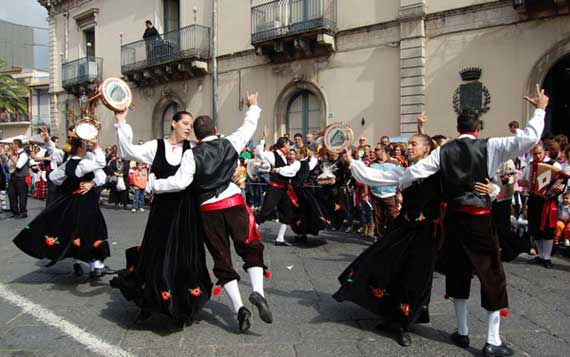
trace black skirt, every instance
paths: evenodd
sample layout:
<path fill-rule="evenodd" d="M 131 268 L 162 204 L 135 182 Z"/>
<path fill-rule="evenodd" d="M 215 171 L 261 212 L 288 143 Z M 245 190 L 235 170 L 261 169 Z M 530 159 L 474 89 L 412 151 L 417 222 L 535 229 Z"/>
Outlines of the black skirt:
<path fill-rule="evenodd" d="M 299 206 L 295 210 L 295 216 L 291 225 L 292 230 L 297 234 L 302 235 L 310 234 L 313 235 L 318 235 L 320 230 L 330 227 L 330 219 L 327 219 L 326 210 L 321 201 L 317 200 L 312 189 L 303 187 L 304 188 L 295 188 L 295 192 L 297 196 Z"/>
<path fill-rule="evenodd" d="M 127 300 L 131 300 L 144 311 L 165 314 L 179 321 L 192 321 L 199 310 L 210 298 L 212 283 L 206 267 L 204 245 L 198 222 L 198 206 L 190 194 L 190 188 L 182 192 L 169 194 L 157 195 L 152 203 L 142 243 L 139 247 L 128 248 L 126 252 L 127 268 L 119 272 L 118 276 L 111 281 L 111 286 L 120 289 Z"/>
<path fill-rule="evenodd" d="M 434 223 L 430 220 L 425 220 L 421 222 L 407 222 L 400 216 L 395 223 L 392 230 L 381 240 L 364 251 L 339 277 L 341 287 L 333 296 L 338 301 L 351 301 L 363 307 L 376 314 L 383 316 L 385 320 L 400 322 L 404 327 L 411 323 L 429 323 L 429 316 L 428 312 L 437 244 L 434 232 Z"/>
<path fill-rule="evenodd" d="M 59 194 L 53 203 L 45 209 L 14 238 L 13 243 L 27 254 L 38 259 L 51 259 L 51 265 L 64 258 L 73 258 L 88 262 L 96 260 L 103 260 L 111 255 L 107 238 L 107 226 L 99 206 L 99 194 L 96 188 L 83 195 L 68 193 Z"/>

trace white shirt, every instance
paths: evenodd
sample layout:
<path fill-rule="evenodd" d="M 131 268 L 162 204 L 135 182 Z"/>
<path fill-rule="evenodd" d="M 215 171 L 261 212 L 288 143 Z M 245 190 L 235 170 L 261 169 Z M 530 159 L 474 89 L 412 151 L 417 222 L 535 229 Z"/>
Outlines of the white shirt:
<path fill-rule="evenodd" d="M 117 147 L 120 155 L 123 159 L 136 161 L 152 165 L 157 151 L 158 143 L 156 139 L 148 141 L 140 145 L 135 145 L 132 143 L 133 137 L 133 131 L 131 126 L 125 122 L 123 123 L 118 123 L 114 125 L 117 137 Z M 183 150 L 183 143 L 171 145 L 168 140 L 164 140 L 165 148 L 165 156 L 166 160 L 170 165 L 175 166 L 179 165 L 181 162 Z M 195 142 L 190 140 L 190 147 L 195 146 Z"/>
<path fill-rule="evenodd" d="M 493 177 L 496 173 L 498 166 L 503 162 L 521 155 L 530 150 L 538 143 L 542 134 L 544 127 L 544 123 L 545 111 L 541 109 L 536 109 L 532 118 L 525 129 L 521 131 L 517 131 L 516 135 L 510 137 L 490 138 L 487 142 L 487 161 L 488 177 Z M 426 158 L 411 166 L 405 170 L 404 174 L 399 181 L 400 187 L 403 190 L 411 185 L 415 180 L 428 177 L 439 171 L 440 167 L 440 148 L 437 148 Z M 477 139 L 470 134 L 463 134 L 457 138 L 462 138 Z"/>
<path fill-rule="evenodd" d="M 162 179 L 154 179 L 149 182 L 154 192 L 159 193 L 176 192 L 184 190 L 192 183 L 196 170 L 196 164 L 192 150 L 187 150 L 184 154 L 179 168 L 175 175 Z M 257 128 L 257 124 L 261 113 L 261 108 L 256 105 L 249 107 L 243 125 L 230 135 L 224 138 L 216 136 L 210 136 L 202 139 L 202 143 L 214 140 L 229 140 L 238 155 L 245 147 Z M 241 193 L 240 187 L 231 181 L 229 186 L 221 193 L 217 196 L 206 201 L 201 204 L 207 204 L 217 202 L 237 194 Z"/>
<path fill-rule="evenodd" d="M 295 176 L 300 169 L 300 162 L 296 160 L 289 165 L 278 168 L 275 168 L 276 172 L 282 176 L 290 178 Z M 273 168 L 275 165 L 275 157 L 273 151 L 258 151 L 260 158 L 269 162 Z M 285 154 L 279 150 L 274 150 L 281 158 L 284 162 L 288 162 L 288 159 Z"/>
<path fill-rule="evenodd" d="M 90 172 L 94 172 L 95 178 L 93 180 L 98 187 L 105 183 L 106 176 L 103 170 L 102 170 L 106 165 L 105 155 L 102 149 L 98 148 L 92 153 L 87 153 L 86 157 L 80 161 L 76 168 L 75 173 L 76 177 L 81 177 Z M 51 172 L 49 176 L 50 180 L 55 184 L 59 186 L 64 182 L 67 177 L 65 173 L 66 162 L 62 165 L 61 165 Z M 74 155 L 73 159 L 81 159 Z"/>
<path fill-rule="evenodd" d="M 47 156 L 51 156 L 51 160 L 50 165 L 52 170 L 54 170 L 63 163 L 63 160 L 65 155 L 64 151 L 56 147 L 54 142 L 50 140 L 46 143 Z"/>
<path fill-rule="evenodd" d="M 18 152 L 18 159 L 15 168 L 19 170 L 23 168 L 27 162 L 28 162 L 29 158 L 27 154 L 24 149 L 20 149 Z"/>

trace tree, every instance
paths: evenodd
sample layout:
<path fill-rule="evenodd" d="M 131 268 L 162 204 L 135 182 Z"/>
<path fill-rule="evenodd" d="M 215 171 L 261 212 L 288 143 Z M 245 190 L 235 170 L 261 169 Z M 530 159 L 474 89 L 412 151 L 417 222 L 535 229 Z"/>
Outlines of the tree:
<path fill-rule="evenodd" d="M 0 109 L 12 114 L 18 113 L 19 114 L 24 114 L 28 111 L 26 98 L 28 91 L 25 85 L 11 77 L 11 75 L 6 73 L 0 73 Z M 0 60 L 0 68 L 4 66 L 4 62 Z"/>

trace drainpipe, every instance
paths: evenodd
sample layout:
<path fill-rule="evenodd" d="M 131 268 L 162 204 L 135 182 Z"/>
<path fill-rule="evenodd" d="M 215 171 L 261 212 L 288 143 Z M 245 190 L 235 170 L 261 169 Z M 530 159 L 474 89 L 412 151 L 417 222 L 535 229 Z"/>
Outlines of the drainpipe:
<path fill-rule="evenodd" d="M 212 63 L 212 95 L 213 93 L 212 102 L 212 117 L 215 125 L 217 125 L 217 78 L 217 48 L 216 50 L 217 42 L 217 0 L 213 0 L 212 19 L 212 47 L 211 51 Z"/>

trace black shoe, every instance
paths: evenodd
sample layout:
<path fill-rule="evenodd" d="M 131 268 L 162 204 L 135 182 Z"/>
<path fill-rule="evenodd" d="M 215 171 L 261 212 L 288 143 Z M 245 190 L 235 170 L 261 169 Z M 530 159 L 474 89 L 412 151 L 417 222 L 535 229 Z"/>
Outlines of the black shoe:
<path fill-rule="evenodd" d="M 547 269 L 552 269 L 553 267 L 553 265 L 550 259 L 544 259 L 543 262 L 543 266 Z"/>
<path fill-rule="evenodd" d="M 275 246 L 291 246 L 292 244 L 285 241 L 275 241 Z"/>
<path fill-rule="evenodd" d="M 27 213 L 22 213 L 14 217 L 16 219 L 23 219 L 28 217 Z"/>
<path fill-rule="evenodd" d="M 84 273 L 83 269 L 80 263 L 74 263 L 73 266 L 74 275 L 78 277 L 81 277 Z"/>
<path fill-rule="evenodd" d="M 239 310 L 237 320 L 238 318 L 239 329 L 241 333 L 247 332 L 249 329 L 251 325 L 250 319 L 251 317 L 251 312 L 244 306 L 242 306 Z"/>
<path fill-rule="evenodd" d="M 412 340 L 410 335 L 409 332 L 402 328 L 399 328 L 397 332 L 397 341 L 401 346 L 406 347 L 410 346 L 412 344 Z"/>
<path fill-rule="evenodd" d="M 456 345 L 462 348 L 468 348 L 470 344 L 469 336 L 465 336 L 461 335 L 457 332 L 454 332 L 451 336 L 451 338 L 455 345 Z"/>
<path fill-rule="evenodd" d="M 249 297 L 249 301 L 255 306 L 257 307 L 260 317 L 265 323 L 272 323 L 272 314 L 270 310 L 266 299 L 259 293 L 254 291 Z"/>
<path fill-rule="evenodd" d="M 540 257 L 538 256 L 528 261 L 529 264 L 543 264 L 543 259 Z"/>
<path fill-rule="evenodd" d="M 502 357 L 513 356 L 514 352 L 512 348 L 508 347 L 505 343 L 503 343 L 499 346 L 495 346 L 488 343 L 486 343 L 482 351 L 484 356 L 493 357 Z"/>

